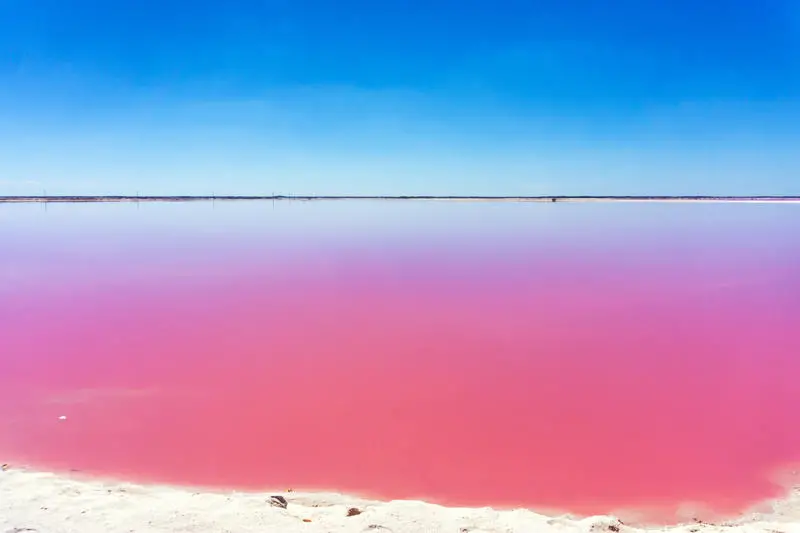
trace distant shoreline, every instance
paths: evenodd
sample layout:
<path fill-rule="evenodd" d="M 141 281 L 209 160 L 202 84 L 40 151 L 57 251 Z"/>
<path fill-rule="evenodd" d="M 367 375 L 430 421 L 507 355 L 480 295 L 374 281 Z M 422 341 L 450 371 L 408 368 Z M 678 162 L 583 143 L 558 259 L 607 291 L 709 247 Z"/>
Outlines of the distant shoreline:
<path fill-rule="evenodd" d="M 569 202 L 715 202 L 738 203 L 800 203 L 800 196 L 443 196 L 425 195 L 381 196 L 369 195 L 315 196 L 293 195 L 249 196 L 240 195 L 200 196 L 183 195 L 179 196 L 120 196 L 60 195 L 56 196 L 0 196 L 0 203 L 112 203 L 135 202 L 185 202 L 208 201 L 325 201 L 348 200 L 392 200 L 470 202 L 533 202 L 546 203 Z"/>

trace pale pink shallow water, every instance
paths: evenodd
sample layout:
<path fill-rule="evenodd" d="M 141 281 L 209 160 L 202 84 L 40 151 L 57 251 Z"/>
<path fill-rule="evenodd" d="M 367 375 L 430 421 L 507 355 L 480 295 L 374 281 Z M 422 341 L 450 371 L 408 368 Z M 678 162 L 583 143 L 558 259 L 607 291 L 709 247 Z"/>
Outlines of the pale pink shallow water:
<path fill-rule="evenodd" d="M 698 502 L 726 515 L 782 493 L 769 477 L 800 460 L 800 243 L 800 211 L 789 205 L 754 211 L 752 206 L 625 208 L 516 206 L 504 208 L 473 206 L 417 208 L 413 213 L 304 207 L 304 211 L 233 214 L 160 209 L 153 215 L 120 216 L 112 208 L 88 217 L 72 206 L 56 213 L 5 212 L 0 299 L 0 459 L 60 470 L 71 469 L 138 480 L 243 488 L 326 489 L 386 498 L 418 498 L 450 504 L 558 508 L 580 513 L 603 513 L 622 508 L 647 508 L 652 518 L 667 520 L 683 502 Z"/>

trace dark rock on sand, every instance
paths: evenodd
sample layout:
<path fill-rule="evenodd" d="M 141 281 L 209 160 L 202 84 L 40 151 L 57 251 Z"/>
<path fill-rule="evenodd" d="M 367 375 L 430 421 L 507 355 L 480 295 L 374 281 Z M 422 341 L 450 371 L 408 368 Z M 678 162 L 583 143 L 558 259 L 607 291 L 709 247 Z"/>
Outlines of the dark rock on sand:
<path fill-rule="evenodd" d="M 271 506 L 286 509 L 288 505 L 287 500 L 283 497 L 279 495 L 274 495 L 270 497 L 269 502 Z"/>

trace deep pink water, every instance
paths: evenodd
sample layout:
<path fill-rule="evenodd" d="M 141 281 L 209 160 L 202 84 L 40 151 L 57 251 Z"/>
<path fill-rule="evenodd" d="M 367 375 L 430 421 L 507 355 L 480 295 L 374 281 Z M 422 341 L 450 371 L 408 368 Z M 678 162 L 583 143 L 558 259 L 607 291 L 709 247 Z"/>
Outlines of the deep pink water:
<path fill-rule="evenodd" d="M 243 488 L 329 489 L 387 498 L 417 498 L 459 505 L 530 506 L 593 514 L 635 507 L 667 520 L 683 502 L 698 502 L 720 513 L 735 513 L 782 490 L 771 478 L 800 459 L 800 206 L 513 206 L 321 207 L 315 205 L 275 210 L 165 206 L 132 212 L 128 206 L 5 209 L 0 221 L 0 460 L 142 480 Z"/>

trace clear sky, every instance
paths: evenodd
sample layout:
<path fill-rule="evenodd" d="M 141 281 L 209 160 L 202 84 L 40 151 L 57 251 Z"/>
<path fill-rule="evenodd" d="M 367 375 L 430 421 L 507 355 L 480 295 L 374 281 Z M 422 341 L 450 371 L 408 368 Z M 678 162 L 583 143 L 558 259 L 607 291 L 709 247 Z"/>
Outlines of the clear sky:
<path fill-rule="evenodd" d="M 119 0 L 0 0 L 0 194 L 226 194 L 800 194 L 800 0 L 484 0 L 333 0 L 191 1 Z"/>

